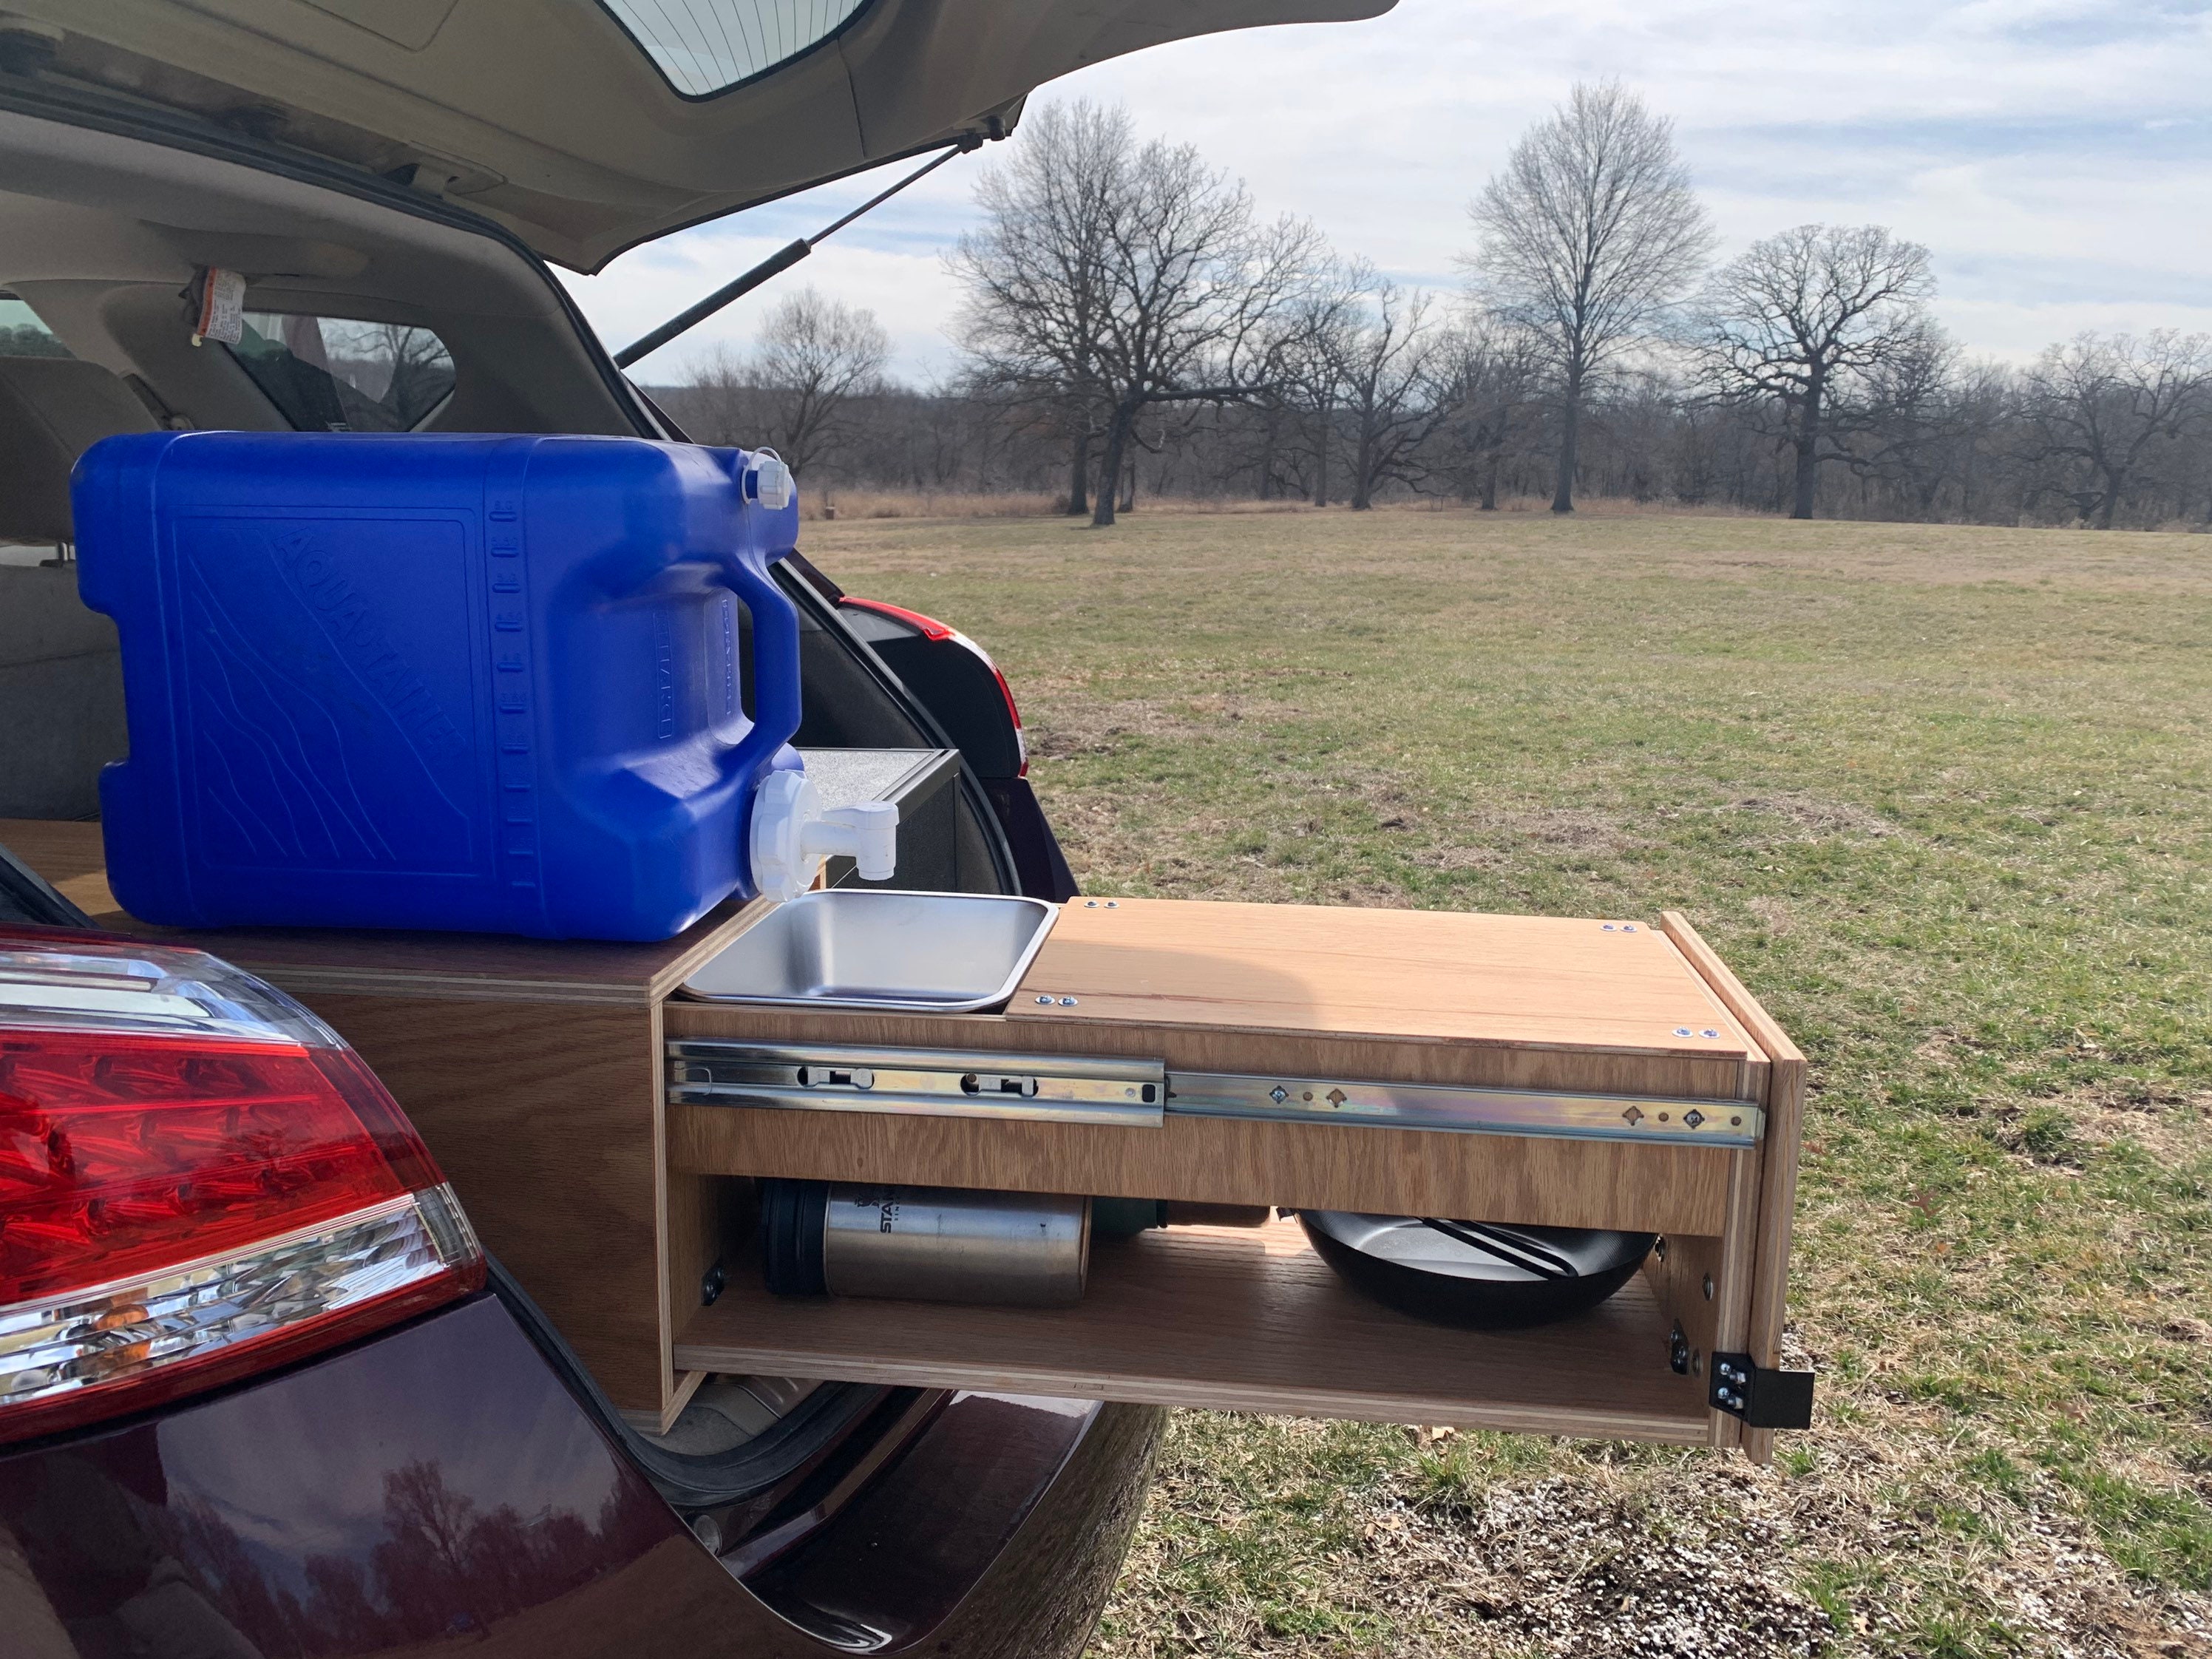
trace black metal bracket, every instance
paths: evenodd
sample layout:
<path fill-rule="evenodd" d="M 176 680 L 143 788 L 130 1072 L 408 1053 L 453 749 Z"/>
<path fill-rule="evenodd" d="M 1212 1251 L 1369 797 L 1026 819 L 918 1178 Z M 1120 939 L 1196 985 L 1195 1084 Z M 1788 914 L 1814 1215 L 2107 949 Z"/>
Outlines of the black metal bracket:
<path fill-rule="evenodd" d="M 1811 1426 L 1814 1372 L 1760 1366 L 1747 1353 L 1715 1353 L 1711 1356 L 1710 1406 L 1741 1419 L 1747 1426 L 1769 1429 L 1804 1429 Z"/>

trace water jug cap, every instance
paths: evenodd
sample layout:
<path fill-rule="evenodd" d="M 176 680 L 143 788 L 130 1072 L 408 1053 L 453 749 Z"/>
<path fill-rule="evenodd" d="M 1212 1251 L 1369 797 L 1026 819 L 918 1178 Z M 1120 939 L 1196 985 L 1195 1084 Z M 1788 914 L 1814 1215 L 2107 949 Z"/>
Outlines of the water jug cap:
<path fill-rule="evenodd" d="M 789 505 L 795 493 L 795 480 L 788 466 L 773 449 L 763 448 L 755 452 L 747 493 L 769 510 L 780 510 Z"/>

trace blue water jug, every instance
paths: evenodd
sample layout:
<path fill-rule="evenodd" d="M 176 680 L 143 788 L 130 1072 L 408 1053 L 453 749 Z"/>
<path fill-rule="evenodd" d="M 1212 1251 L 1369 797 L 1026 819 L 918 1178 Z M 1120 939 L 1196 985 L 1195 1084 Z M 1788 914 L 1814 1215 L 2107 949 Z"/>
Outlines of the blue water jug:
<path fill-rule="evenodd" d="M 757 786 L 769 769 L 798 764 L 787 745 L 801 716 L 797 614 L 767 567 L 796 542 L 797 514 L 779 463 L 737 451 L 599 437 L 207 433 L 132 434 L 97 443 L 78 463 L 72 487 L 83 599 L 118 626 L 131 752 L 100 780 L 108 877 L 121 905 L 147 922 L 477 930 L 554 938 L 653 939 L 673 936 L 731 893 L 751 896 L 745 833 Z"/>

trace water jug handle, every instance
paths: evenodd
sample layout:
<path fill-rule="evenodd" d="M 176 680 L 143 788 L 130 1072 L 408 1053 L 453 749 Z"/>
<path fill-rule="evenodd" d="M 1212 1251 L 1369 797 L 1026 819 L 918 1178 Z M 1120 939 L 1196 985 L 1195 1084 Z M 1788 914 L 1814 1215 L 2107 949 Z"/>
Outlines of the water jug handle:
<path fill-rule="evenodd" d="M 753 544 L 730 550 L 721 561 L 726 584 L 746 606 L 751 620 L 753 710 L 751 728 L 732 753 L 728 771 L 749 787 L 799 731 L 801 717 L 799 617 L 795 605 L 765 568 L 764 553 Z"/>

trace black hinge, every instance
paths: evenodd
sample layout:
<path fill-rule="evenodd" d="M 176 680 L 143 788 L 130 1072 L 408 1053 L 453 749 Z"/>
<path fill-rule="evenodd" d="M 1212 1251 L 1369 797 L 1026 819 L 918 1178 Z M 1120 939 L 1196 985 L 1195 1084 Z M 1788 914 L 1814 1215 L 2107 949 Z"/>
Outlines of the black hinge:
<path fill-rule="evenodd" d="M 1711 1354 L 1709 1403 L 1715 1408 L 1735 1415 L 1750 1427 L 1772 1429 L 1803 1429 L 1811 1426 L 1814 1372 L 1759 1366 L 1746 1352 Z"/>

